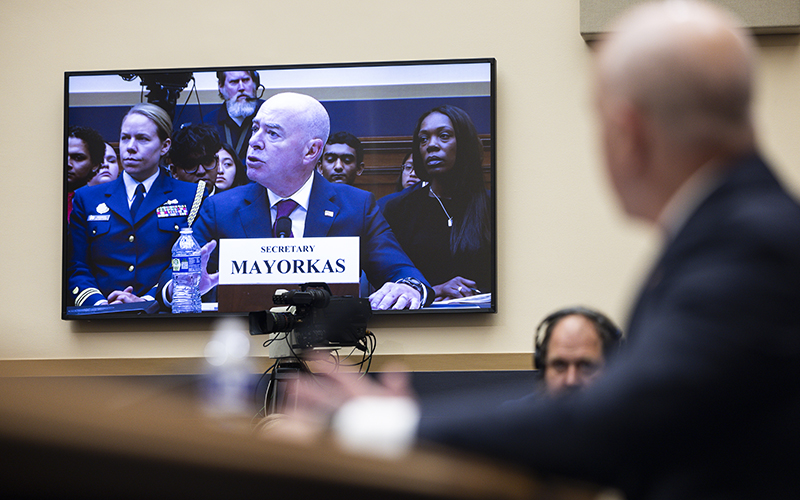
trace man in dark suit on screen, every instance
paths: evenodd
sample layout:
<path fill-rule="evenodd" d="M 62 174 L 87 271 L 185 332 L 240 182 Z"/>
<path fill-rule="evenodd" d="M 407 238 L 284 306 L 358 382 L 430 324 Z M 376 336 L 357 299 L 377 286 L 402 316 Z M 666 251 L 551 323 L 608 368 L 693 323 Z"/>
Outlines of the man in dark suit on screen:
<path fill-rule="evenodd" d="M 751 106 L 755 47 L 728 14 L 709 4 L 681 0 L 640 5 L 612 27 L 597 56 L 597 106 L 602 128 L 607 169 L 625 212 L 659 226 L 667 242 L 637 301 L 629 322 L 627 346 L 593 385 L 555 401 L 545 397 L 522 406 L 484 410 L 429 420 L 423 405 L 418 425 L 410 427 L 417 437 L 496 457 L 535 471 L 577 477 L 620 488 L 628 499 L 709 499 L 796 498 L 800 487 L 796 466 L 800 461 L 800 206 L 782 187 L 757 150 Z M 354 397 L 333 415 L 334 428 L 341 436 L 356 435 L 338 417 L 370 400 Z M 341 389 L 353 393 L 399 394 L 403 391 L 359 386 L 340 376 Z M 360 412 L 359 422 L 382 419 L 377 410 Z M 301 402 L 311 405 L 315 398 L 301 396 Z"/>
<path fill-rule="evenodd" d="M 247 157 L 248 177 L 255 182 L 216 195 L 205 201 L 194 226 L 195 234 L 214 270 L 216 261 L 215 242 L 221 238 L 274 237 L 274 221 L 283 216 L 291 218 L 291 234 L 297 237 L 360 236 L 361 266 L 377 289 L 369 298 L 373 309 L 415 309 L 430 303 L 433 298 L 432 289 L 401 249 L 370 193 L 345 185 L 328 183 L 315 169 L 329 133 L 330 124 L 327 111 L 316 99 L 303 94 L 283 93 L 272 97 L 263 104 L 253 120 L 253 130 Z M 213 275 L 201 278 L 201 291 L 205 291 L 216 285 L 219 276 Z M 168 285 L 165 298 L 172 294 Z"/>

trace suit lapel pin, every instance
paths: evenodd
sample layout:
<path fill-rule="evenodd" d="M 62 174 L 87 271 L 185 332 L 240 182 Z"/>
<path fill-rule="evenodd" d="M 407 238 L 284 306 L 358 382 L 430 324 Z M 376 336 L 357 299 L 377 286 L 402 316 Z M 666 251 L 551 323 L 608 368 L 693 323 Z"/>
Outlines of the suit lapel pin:
<path fill-rule="evenodd" d="M 325 216 L 328 217 L 334 217 L 334 212 L 329 210 L 325 210 L 324 213 Z"/>

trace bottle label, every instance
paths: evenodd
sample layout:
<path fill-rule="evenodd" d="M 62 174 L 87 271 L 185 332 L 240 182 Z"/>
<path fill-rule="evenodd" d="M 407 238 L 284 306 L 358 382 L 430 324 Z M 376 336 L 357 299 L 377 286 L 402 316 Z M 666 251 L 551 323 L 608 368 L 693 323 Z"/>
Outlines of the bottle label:
<path fill-rule="evenodd" d="M 172 261 L 172 272 L 199 272 L 201 264 L 201 256 L 185 256 L 183 257 L 173 257 Z"/>

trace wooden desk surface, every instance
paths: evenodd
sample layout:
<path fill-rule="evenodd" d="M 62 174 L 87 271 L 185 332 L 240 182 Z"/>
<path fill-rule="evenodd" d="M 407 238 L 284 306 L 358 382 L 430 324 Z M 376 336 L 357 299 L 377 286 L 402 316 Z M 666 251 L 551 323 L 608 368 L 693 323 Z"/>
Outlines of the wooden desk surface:
<path fill-rule="evenodd" d="M 218 419 L 203 414 L 194 398 L 160 386 L 91 378 L 0 378 L 0 467 L 4 477 L 0 483 L 0 497 L 21 496 L 28 498 L 227 498 L 241 499 L 265 497 L 376 499 L 524 499 L 555 498 L 584 499 L 595 498 L 596 490 L 559 483 L 539 481 L 527 474 L 488 461 L 446 453 L 439 450 L 418 449 L 398 460 L 380 459 L 344 453 L 332 445 L 292 443 L 253 437 L 248 419 Z"/>

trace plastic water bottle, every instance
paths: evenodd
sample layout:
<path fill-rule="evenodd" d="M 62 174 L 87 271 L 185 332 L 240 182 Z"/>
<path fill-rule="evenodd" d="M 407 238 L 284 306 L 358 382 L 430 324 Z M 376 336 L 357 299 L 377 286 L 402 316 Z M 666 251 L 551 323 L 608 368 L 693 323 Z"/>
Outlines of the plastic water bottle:
<path fill-rule="evenodd" d="M 199 288 L 201 269 L 200 246 L 193 237 L 191 228 L 182 228 L 178 239 L 172 248 L 173 295 L 172 308 L 172 313 L 200 313 L 202 309 Z"/>

